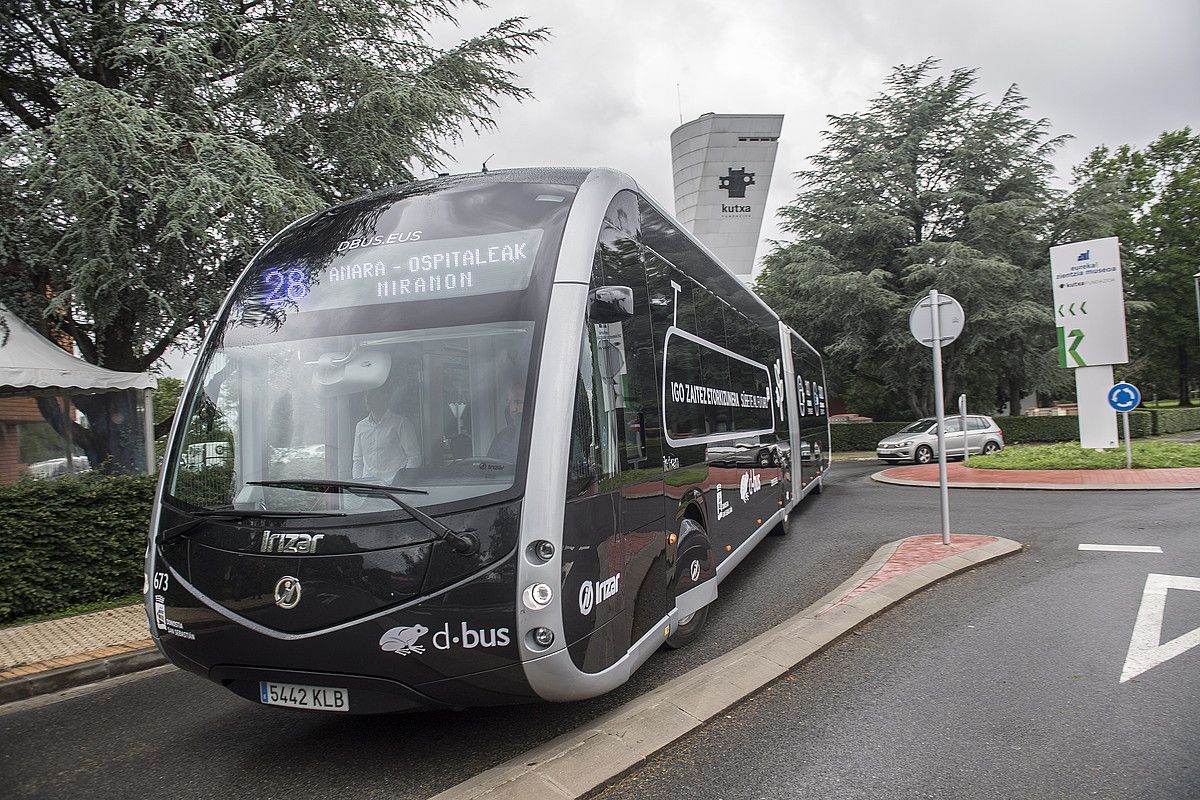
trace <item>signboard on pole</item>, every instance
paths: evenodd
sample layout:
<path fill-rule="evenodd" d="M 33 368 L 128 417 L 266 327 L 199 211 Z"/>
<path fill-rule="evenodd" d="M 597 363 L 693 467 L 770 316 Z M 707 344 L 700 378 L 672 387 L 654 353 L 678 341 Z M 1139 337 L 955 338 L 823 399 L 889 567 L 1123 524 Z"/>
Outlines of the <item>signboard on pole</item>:
<path fill-rule="evenodd" d="M 1058 344 L 1059 366 L 1074 370 L 1079 418 L 1080 442 L 1082 447 L 1100 449 L 1115 447 L 1117 443 L 1116 419 L 1106 400 L 1106 392 L 1113 383 L 1112 365 L 1128 362 L 1124 300 L 1118 238 L 1110 237 L 1051 247 L 1050 255 L 1054 311 Z"/>
<path fill-rule="evenodd" d="M 1054 308 L 1057 332 L 1060 367 L 1069 368 L 1128 363 L 1128 355 L 1122 277 L 1118 238 L 1112 237 L 1069 244 L 1050 248 Z"/>
<path fill-rule="evenodd" d="M 964 329 L 965 317 L 961 305 L 953 298 L 933 289 L 912 308 L 909 321 L 911 333 L 918 342 L 932 349 L 932 364 L 933 370 L 939 474 L 941 526 L 943 545 L 950 545 L 947 466 L 946 459 L 945 413 L 941 347 L 954 341 Z"/>

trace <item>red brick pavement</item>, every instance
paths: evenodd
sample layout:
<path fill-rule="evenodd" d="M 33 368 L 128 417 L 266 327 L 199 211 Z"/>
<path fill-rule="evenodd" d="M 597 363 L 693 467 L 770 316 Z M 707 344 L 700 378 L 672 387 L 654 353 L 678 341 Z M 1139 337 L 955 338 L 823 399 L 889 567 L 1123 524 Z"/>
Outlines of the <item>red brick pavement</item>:
<path fill-rule="evenodd" d="M 959 463 L 947 464 L 947 477 L 950 484 L 959 483 L 1092 485 L 1117 485 L 1170 484 L 1193 485 L 1200 484 L 1200 468 L 1188 468 L 1116 470 L 1015 470 L 975 469 Z M 938 482 L 938 465 L 932 464 L 896 467 L 885 470 L 883 474 L 887 477 L 903 480 Z"/>
<path fill-rule="evenodd" d="M 911 537 L 903 541 L 898 548 L 879 569 L 858 586 L 823 610 L 822 613 L 866 592 L 883 583 L 951 555 L 955 555 L 999 541 L 997 536 L 952 534 L 950 544 L 944 545 L 940 534 L 930 534 Z"/>

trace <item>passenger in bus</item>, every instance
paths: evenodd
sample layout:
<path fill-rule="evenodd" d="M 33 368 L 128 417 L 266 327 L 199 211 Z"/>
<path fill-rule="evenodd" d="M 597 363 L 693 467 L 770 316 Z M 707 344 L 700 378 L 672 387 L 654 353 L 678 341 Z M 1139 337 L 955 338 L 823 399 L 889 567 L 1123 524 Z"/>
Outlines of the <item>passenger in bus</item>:
<path fill-rule="evenodd" d="M 365 399 L 368 415 L 358 422 L 354 433 L 352 477 L 356 479 L 371 479 L 392 482 L 398 469 L 419 466 L 421 461 L 419 443 L 414 425 L 407 417 L 397 414 L 388 408 L 388 392 L 383 386 L 366 391 Z"/>
<path fill-rule="evenodd" d="M 497 432 L 488 451 L 487 456 L 512 463 L 516 462 L 517 450 L 520 433 L 525 389 L 523 383 L 515 382 L 508 386 L 506 397 L 505 414 L 508 425 Z"/>

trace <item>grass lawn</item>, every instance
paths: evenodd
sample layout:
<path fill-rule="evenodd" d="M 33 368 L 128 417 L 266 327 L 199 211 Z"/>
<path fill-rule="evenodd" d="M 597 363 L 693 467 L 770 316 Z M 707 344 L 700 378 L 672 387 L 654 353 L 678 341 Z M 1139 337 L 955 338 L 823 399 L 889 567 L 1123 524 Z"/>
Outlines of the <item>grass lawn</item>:
<path fill-rule="evenodd" d="M 836 462 L 843 461 L 852 461 L 859 460 L 876 459 L 877 455 L 875 451 L 848 451 L 846 452 L 835 452 L 832 456 L 832 461 Z"/>
<path fill-rule="evenodd" d="M 1043 445 L 1019 445 L 1011 446 L 993 455 L 972 457 L 967 464 L 971 467 L 985 469 L 1120 469 L 1125 467 L 1125 451 L 1123 442 L 1118 448 L 1101 452 L 1081 448 L 1078 443 L 1069 442 Z M 1146 468 L 1200 467 L 1200 444 L 1153 441 L 1134 441 L 1132 446 L 1133 468 Z"/>

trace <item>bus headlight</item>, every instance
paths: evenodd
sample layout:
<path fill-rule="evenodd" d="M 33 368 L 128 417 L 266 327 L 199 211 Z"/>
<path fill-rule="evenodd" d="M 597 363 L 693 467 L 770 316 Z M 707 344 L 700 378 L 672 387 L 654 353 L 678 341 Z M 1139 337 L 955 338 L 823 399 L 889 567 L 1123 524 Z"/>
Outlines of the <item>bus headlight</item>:
<path fill-rule="evenodd" d="M 545 563 L 549 561 L 553 558 L 555 550 L 553 543 L 546 540 L 537 540 L 530 547 L 530 551 L 536 560 L 541 563 Z"/>
<path fill-rule="evenodd" d="M 527 587 L 523 594 L 523 603 L 529 609 L 535 611 L 544 609 L 550 604 L 553 598 L 553 592 L 550 586 L 544 583 L 534 583 Z"/>

